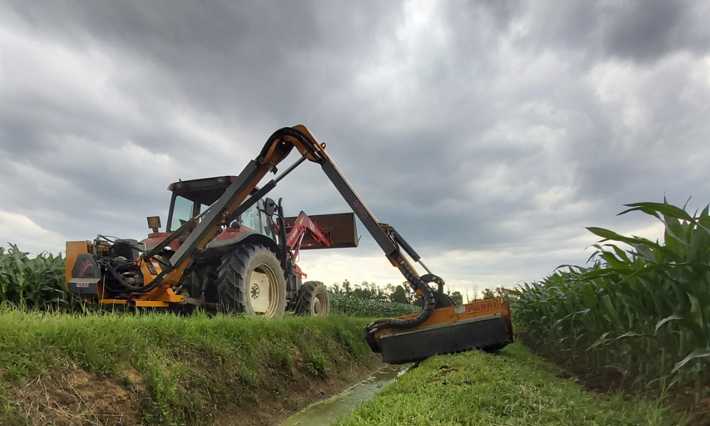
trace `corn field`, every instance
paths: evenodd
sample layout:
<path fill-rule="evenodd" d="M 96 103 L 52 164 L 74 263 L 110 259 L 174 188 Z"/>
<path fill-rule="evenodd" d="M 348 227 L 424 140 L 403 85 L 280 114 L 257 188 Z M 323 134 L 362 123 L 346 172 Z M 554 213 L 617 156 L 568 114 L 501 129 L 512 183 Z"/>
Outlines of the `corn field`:
<path fill-rule="evenodd" d="M 421 307 L 416 305 L 354 297 L 332 292 L 330 293 L 331 311 L 332 314 L 367 318 L 374 317 L 381 318 L 394 317 L 411 314 L 421 311 Z"/>
<path fill-rule="evenodd" d="M 59 255 L 55 255 L 43 253 L 31 259 L 28 257 L 28 253 L 21 252 L 15 245 L 10 244 L 9 248 L 0 247 L 0 303 L 21 307 L 44 309 L 56 309 L 68 306 L 71 299 L 64 287 L 65 279 L 64 275 L 65 271 L 64 259 Z"/>
<path fill-rule="evenodd" d="M 673 387 L 695 386 L 697 399 L 709 393 L 710 373 L 708 362 L 710 355 L 710 220 L 707 206 L 700 214 L 690 215 L 687 210 L 665 203 L 629 203 L 629 209 L 621 213 L 641 212 L 658 218 L 665 225 L 664 242 L 660 243 L 636 236 L 627 237 L 603 228 L 586 228 L 602 239 L 595 247 L 590 267 L 567 266 L 542 281 L 524 285 L 514 292 L 513 315 L 517 328 L 529 342 L 564 357 L 567 361 L 598 369 L 612 368 L 620 372 L 627 385 L 640 390 L 651 389 L 666 391 Z"/>

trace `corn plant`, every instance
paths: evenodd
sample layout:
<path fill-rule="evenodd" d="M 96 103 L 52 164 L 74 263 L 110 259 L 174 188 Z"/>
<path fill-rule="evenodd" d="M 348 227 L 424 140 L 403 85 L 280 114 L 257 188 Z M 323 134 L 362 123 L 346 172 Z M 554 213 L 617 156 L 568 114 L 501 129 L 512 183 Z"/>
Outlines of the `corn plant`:
<path fill-rule="evenodd" d="M 589 267 L 568 266 L 557 271 L 540 282 L 525 284 L 516 291 L 513 306 L 517 326 L 533 344 L 538 343 L 576 363 L 582 363 L 597 368 L 613 368 L 620 372 L 632 387 L 668 389 L 672 386 L 684 387 L 695 384 L 697 398 L 708 393 L 710 348 L 710 220 L 707 207 L 699 214 L 691 216 L 684 209 L 665 203 L 632 203 L 624 213 L 639 211 L 658 218 L 665 226 L 664 241 L 660 243 L 636 236 L 627 237 L 603 228 L 586 228 L 603 239 L 598 243 Z"/>
<path fill-rule="evenodd" d="M 0 302 L 15 306 L 42 309 L 48 309 L 63 308 L 69 304 L 70 299 L 65 289 L 65 269 L 64 260 L 61 256 L 43 253 L 31 258 L 25 253 L 19 250 L 16 245 L 10 244 L 9 250 L 0 246 Z"/>

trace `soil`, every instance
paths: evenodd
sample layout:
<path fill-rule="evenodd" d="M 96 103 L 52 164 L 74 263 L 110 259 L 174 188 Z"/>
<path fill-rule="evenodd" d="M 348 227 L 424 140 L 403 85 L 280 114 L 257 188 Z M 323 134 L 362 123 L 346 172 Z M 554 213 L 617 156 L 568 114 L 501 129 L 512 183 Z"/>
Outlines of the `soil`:
<path fill-rule="evenodd" d="M 55 424 L 60 425 L 109 424 L 124 425 L 141 424 L 140 408 L 145 390 L 142 378 L 135 370 L 126 370 L 112 378 L 100 378 L 74 366 L 70 366 L 68 374 L 58 377 L 40 375 L 24 386 L 15 388 L 15 398 L 24 416 L 32 419 L 28 424 L 35 425 Z"/>
<path fill-rule="evenodd" d="M 691 419 L 688 425 L 691 426 L 710 426 L 710 398 L 701 399 L 696 405 L 696 397 L 694 391 L 687 390 L 683 395 L 675 397 L 672 406 L 680 412 L 691 412 Z"/>
<path fill-rule="evenodd" d="M 144 424 L 141 407 L 147 400 L 147 389 L 140 374 L 136 370 L 126 369 L 110 377 L 99 377 L 72 365 L 67 365 L 69 373 L 56 377 L 49 375 L 38 376 L 23 386 L 17 385 L 9 390 L 15 394 L 16 407 L 23 417 L 31 420 L 18 420 L 18 424 L 38 425 L 135 425 Z M 341 366 L 324 378 L 312 374 L 304 367 L 302 358 L 296 354 L 293 367 L 289 369 L 274 367 L 261 372 L 258 379 L 262 384 L 258 388 L 246 390 L 234 401 L 205 406 L 209 398 L 199 402 L 202 407 L 201 424 L 266 426 L 279 424 L 289 416 L 318 401 L 340 393 L 351 385 L 364 379 L 382 365 L 377 361 L 368 367 L 353 363 Z M 205 374 L 225 374 L 224 370 L 205 368 Z"/>

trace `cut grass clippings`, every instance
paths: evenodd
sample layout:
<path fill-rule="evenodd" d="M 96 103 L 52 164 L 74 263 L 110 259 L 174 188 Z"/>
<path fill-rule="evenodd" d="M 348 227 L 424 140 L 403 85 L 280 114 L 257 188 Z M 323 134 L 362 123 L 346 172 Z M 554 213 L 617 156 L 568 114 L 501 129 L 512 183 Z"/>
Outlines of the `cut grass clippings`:
<path fill-rule="evenodd" d="M 688 421 L 657 403 L 625 399 L 623 395 L 602 395 L 585 391 L 574 379 L 565 379 L 557 376 L 565 376 L 561 370 L 533 354 L 520 343 L 514 343 L 496 354 L 473 351 L 455 355 L 435 356 L 423 362 L 356 409 L 349 417 L 340 421 L 338 426 L 365 425 L 547 425 L 672 426 L 683 425 Z"/>
<path fill-rule="evenodd" d="M 303 405 L 291 407 L 294 395 L 307 404 L 306 391 L 327 380 L 350 374 L 353 368 L 371 369 L 376 362 L 361 334 L 368 320 L 344 317 L 315 318 L 290 316 L 279 320 L 272 320 L 241 316 L 210 316 L 198 314 L 187 317 L 168 314 L 51 314 L 10 309 L 0 311 L 0 425 L 50 424 L 214 424 L 216 420 L 238 414 L 241 424 L 261 424 L 268 421 L 266 413 L 299 409 Z"/>

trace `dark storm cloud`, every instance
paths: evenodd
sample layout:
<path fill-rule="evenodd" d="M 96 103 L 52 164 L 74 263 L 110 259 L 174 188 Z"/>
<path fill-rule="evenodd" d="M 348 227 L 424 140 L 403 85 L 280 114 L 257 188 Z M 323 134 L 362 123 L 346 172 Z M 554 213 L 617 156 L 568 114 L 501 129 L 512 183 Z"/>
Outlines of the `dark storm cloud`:
<path fill-rule="evenodd" d="M 603 46 L 607 52 L 625 58 L 631 58 L 637 60 L 653 60 L 678 49 L 687 49 L 698 52 L 705 52 L 709 46 L 707 22 L 707 12 L 703 13 L 703 2 L 691 1 L 639 1 L 623 2 L 617 7 L 605 10 L 610 22 L 602 38 Z"/>
<path fill-rule="evenodd" d="M 660 199 L 665 192 L 677 204 L 693 194 L 701 204 L 710 198 L 706 168 L 699 159 L 708 155 L 710 88 L 708 81 L 708 10 L 699 2 L 551 2 L 499 1 L 443 2 L 229 2 L 204 4 L 193 2 L 67 2 L 42 5 L 16 1 L 0 7 L 0 212 L 28 218 L 58 239 L 87 239 L 97 232 L 141 236 L 144 215 L 165 213 L 168 197 L 165 187 L 173 180 L 238 173 L 274 129 L 299 123 L 309 126 L 380 220 L 392 224 L 424 253 L 515 252 L 521 269 L 528 271 L 549 253 L 550 267 L 582 259 L 583 226 L 616 224 L 630 230 L 644 227 L 627 218 L 613 219 L 623 203 Z M 316 166 L 306 164 L 278 187 L 273 196 L 284 197 L 287 214 L 344 211 L 347 207 Z M 560 251 L 571 248 L 578 258 L 559 261 Z M 371 256 L 374 244 L 367 245 L 352 256 Z M 502 261 L 490 271 L 512 267 Z"/>
<path fill-rule="evenodd" d="M 13 60 L 32 62 L 25 58 L 65 49 L 59 59 L 9 66 L 6 74 L 24 82 L 4 86 L 1 113 L 4 182 L 11 182 L 32 171 L 36 187 L 52 187 L 54 177 L 68 182 L 64 187 L 49 191 L 43 203 L 57 206 L 58 213 L 40 213 L 36 206 L 42 203 L 17 186 L 3 185 L 3 204 L 13 211 L 29 212 L 41 225 L 84 238 L 88 229 L 101 229 L 101 217 L 114 212 L 112 226 L 118 230 L 134 229 L 136 210 L 158 212 L 165 209 L 164 187 L 172 180 L 215 174 L 236 174 L 273 129 L 324 114 L 323 93 L 339 85 L 378 37 L 378 27 L 391 13 L 377 3 L 333 7 L 329 4 L 297 6 L 292 3 L 227 3 L 209 8 L 197 7 L 194 3 L 151 5 L 136 2 L 111 5 L 66 3 L 54 7 L 15 3 L 5 15 L 8 24 L 23 35 L 26 46 L 38 52 L 19 52 Z M 64 65 L 77 59 L 77 67 L 91 67 L 86 73 L 104 72 L 107 78 L 84 85 L 80 76 L 68 90 L 64 81 L 52 82 Z M 183 130 L 197 125 L 212 133 L 196 140 Z M 164 154 L 171 161 L 161 169 L 150 163 Z M 177 122 L 187 116 L 194 122 L 179 126 Z M 209 145 L 215 134 L 223 137 Z"/>
<path fill-rule="evenodd" d="M 382 2 L 331 3 L 327 2 L 297 3 L 285 1 L 264 3 L 256 1 L 214 3 L 208 7 L 194 2 L 160 2 L 148 4 L 136 1 L 117 4 L 69 2 L 57 7 L 32 6 L 20 1 L 15 11 L 35 28 L 71 43 L 88 46 L 99 44 L 157 66 L 193 105 L 222 113 L 238 114 L 237 119 L 263 119 L 260 109 L 269 107 L 280 120 L 293 121 L 304 116 L 301 106 L 308 105 L 308 110 L 320 110 L 321 95 L 327 88 L 340 85 L 376 43 L 379 35 L 393 20 L 398 5 Z M 128 81 L 125 89 L 130 90 L 134 82 Z"/>
<path fill-rule="evenodd" d="M 606 56 L 642 62 L 652 62 L 677 51 L 687 51 L 698 54 L 706 53 L 710 44 L 710 31 L 708 27 L 708 8 L 704 2 L 688 0 L 633 0 L 620 2 L 614 1 L 536 2 L 526 4 L 530 19 L 528 23 L 532 39 L 528 46 L 534 48 L 545 48 L 551 45 L 562 46 L 593 57 Z"/>

